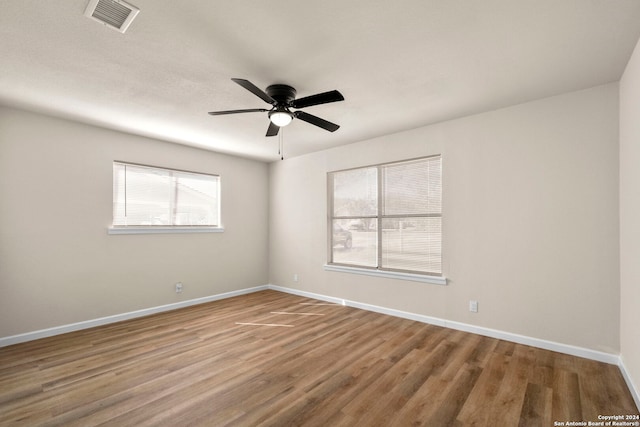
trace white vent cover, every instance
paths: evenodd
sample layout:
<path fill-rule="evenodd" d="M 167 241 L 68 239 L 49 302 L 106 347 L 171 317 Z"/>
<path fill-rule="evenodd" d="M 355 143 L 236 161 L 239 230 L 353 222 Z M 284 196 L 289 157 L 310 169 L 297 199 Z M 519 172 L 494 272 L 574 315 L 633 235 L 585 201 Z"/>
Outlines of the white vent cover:
<path fill-rule="evenodd" d="M 135 17 L 139 13 L 139 9 L 121 0 L 90 0 L 84 13 L 84 15 L 100 22 L 109 27 L 124 33 Z"/>

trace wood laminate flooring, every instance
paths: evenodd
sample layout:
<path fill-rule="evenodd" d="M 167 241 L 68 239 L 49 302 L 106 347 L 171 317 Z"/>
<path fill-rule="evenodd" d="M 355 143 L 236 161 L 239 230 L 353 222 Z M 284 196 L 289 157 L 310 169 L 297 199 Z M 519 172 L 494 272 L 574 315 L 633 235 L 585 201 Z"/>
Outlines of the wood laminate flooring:
<path fill-rule="evenodd" d="M 639 414 L 617 366 L 615 366 L 472 334 L 273 291 L 265 291 L 25 343 L 0 348 L 0 425 L 5 426 L 295 426 L 553 426 L 555 422 L 598 421 L 598 415 L 630 415 Z"/>

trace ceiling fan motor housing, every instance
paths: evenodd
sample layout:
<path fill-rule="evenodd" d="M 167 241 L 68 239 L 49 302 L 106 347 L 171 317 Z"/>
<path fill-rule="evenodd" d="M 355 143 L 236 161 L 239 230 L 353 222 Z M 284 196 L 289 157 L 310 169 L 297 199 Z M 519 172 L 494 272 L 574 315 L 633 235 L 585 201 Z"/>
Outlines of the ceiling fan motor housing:
<path fill-rule="evenodd" d="M 294 100 L 297 94 L 296 90 L 292 87 L 287 85 L 281 84 L 276 84 L 266 87 L 266 93 L 277 102 L 277 105 L 290 106 Z"/>

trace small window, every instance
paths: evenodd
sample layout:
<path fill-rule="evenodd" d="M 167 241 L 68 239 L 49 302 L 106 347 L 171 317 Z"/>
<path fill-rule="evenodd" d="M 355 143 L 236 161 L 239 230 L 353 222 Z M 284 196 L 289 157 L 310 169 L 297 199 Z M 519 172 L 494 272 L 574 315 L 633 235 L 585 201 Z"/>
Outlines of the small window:
<path fill-rule="evenodd" d="M 438 276 L 442 274 L 441 156 L 432 157 L 328 173 L 329 194 L 329 264 Z"/>
<path fill-rule="evenodd" d="M 129 227 L 155 229 L 180 228 L 220 228 L 220 176 L 118 162 L 113 163 L 113 229 L 125 229 Z"/>

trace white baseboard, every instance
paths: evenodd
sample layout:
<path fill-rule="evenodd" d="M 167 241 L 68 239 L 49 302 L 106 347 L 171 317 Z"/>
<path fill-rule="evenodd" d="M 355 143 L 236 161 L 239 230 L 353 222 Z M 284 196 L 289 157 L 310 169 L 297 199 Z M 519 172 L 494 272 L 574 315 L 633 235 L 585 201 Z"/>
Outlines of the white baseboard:
<path fill-rule="evenodd" d="M 437 318 L 402 311 L 363 303 L 356 302 L 314 293 L 269 284 L 267 288 L 274 290 L 296 295 L 338 304 L 361 309 L 417 321 L 424 323 L 432 324 L 445 327 L 445 321 Z"/>
<path fill-rule="evenodd" d="M 94 319 L 6 337 L 0 337 L 0 347 L 6 346 L 75 331 L 172 310 L 269 289 L 348 306 L 365 310 L 463 331 L 563 353 L 621 366 L 626 382 L 631 385 L 630 379 L 623 366 L 619 355 L 601 352 L 593 350 L 516 334 L 414 313 L 352 301 L 295 289 L 268 284 L 190 300 Z M 634 396 L 637 400 L 637 389 L 630 387 Z"/>
<path fill-rule="evenodd" d="M 263 285 L 200 298 L 192 299 L 169 304 L 100 318 L 45 329 L 6 337 L 0 337 L 0 347 L 2 347 L 52 336 L 75 331 L 136 318 L 195 305 L 247 294 L 268 289 L 268 285 Z"/>
<path fill-rule="evenodd" d="M 558 352 L 611 364 L 620 365 L 620 357 L 616 354 L 607 353 L 580 347 L 545 340 L 497 330 L 428 316 L 358 302 L 341 299 L 285 287 L 277 286 L 270 284 L 269 289 L 340 304 L 365 310 L 421 322 L 463 331 L 535 347 Z"/>
<path fill-rule="evenodd" d="M 629 374 L 625 365 L 623 356 L 621 356 L 619 366 L 622 374 L 638 409 L 640 410 L 640 391 L 633 382 Z"/>

